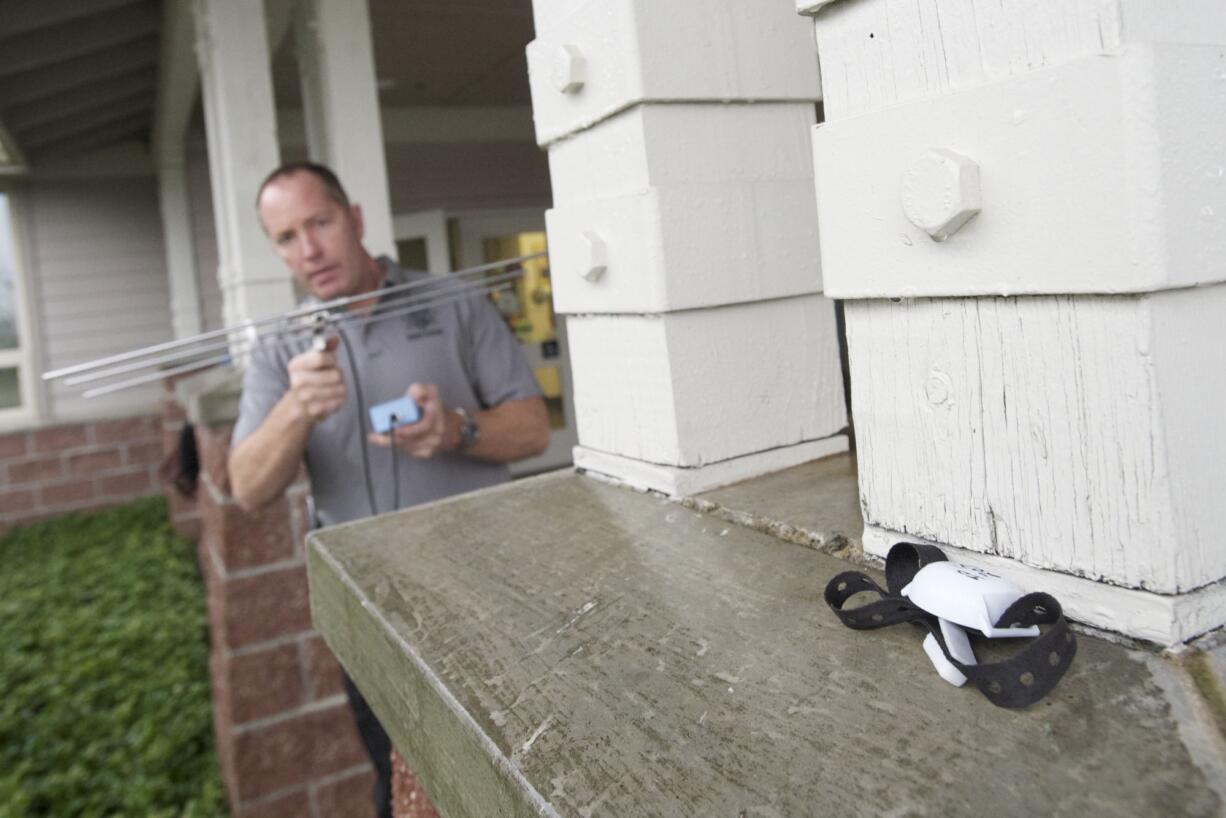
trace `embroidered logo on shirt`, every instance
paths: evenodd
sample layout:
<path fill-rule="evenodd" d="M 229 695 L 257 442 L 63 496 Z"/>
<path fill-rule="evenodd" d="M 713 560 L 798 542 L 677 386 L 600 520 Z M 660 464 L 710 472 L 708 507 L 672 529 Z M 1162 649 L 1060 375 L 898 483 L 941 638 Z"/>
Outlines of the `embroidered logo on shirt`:
<path fill-rule="evenodd" d="M 413 340 L 423 337 L 442 334 L 444 330 L 436 324 L 433 309 L 420 309 L 407 314 L 406 319 L 409 328 L 407 335 L 408 339 Z"/>

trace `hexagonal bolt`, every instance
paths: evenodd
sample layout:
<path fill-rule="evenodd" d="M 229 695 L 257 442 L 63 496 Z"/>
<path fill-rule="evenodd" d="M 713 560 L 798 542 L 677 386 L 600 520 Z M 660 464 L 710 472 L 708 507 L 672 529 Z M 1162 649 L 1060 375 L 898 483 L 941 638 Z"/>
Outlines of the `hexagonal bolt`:
<path fill-rule="evenodd" d="M 607 271 L 607 248 L 605 243 L 598 233 L 585 232 L 580 235 L 580 244 L 581 248 L 579 272 L 582 277 L 590 282 L 595 282 Z"/>
<path fill-rule="evenodd" d="M 932 148 L 904 173 L 901 182 L 901 204 L 906 217 L 917 227 L 928 233 L 933 240 L 943 242 L 981 211 L 979 168 L 973 159 L 948 149 Z"/>
<path fill-rule="evenodd" d="M 586 60 L 577 46 L 568 44 L 560 46 L 554 63 L 553 80 L 558 91 L 565 94 L 571 94 L 576 93 L 584 87 L 586 80 Z"/>

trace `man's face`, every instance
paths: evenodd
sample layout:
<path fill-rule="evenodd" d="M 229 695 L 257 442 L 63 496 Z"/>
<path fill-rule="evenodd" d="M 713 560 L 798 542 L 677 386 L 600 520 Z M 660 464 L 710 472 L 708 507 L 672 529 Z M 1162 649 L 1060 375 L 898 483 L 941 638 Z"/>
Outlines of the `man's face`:
<path fill-rule="evenodd" d="M 300 286 L 324 301 L 357 294 L 378 284 L 371 279 L 370 260 L 361 243 L 363 224 L 360 210 L 356 205 L 347 209 L 329 197 L 322 181 L 309 172 L 300 171 L 270 182 L 258 198 L 258 214 L 276 252 L 292 271 Z"/>

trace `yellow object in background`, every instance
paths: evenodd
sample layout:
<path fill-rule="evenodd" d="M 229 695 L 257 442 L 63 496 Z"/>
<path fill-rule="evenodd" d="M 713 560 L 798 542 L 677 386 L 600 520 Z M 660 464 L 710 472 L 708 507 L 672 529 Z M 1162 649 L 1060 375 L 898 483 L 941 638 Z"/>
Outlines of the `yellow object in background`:
<path fill-rule="evenodd" d="M 513 289 L 492 293 L 491 298 L 521 343 L 540 343 L 556 339 L 555 317 L 553 311 L 551 282 L 547 256 L 524 262 L 524 275 L 516 280 Z M 487 261 L 535 254 L 546 250 L 546 235 L 542 230 L 500 237 L 485 240 L 483 250 Z"/>
<path fill-rule="evenodd" d="M 544 367 L 538 367 L 534 369 L 534 374 L 538 384 L 543 394 L 547 398 L 556 398 L 561 397 L 561 379 L 559 366 L 546 366 Z"/>

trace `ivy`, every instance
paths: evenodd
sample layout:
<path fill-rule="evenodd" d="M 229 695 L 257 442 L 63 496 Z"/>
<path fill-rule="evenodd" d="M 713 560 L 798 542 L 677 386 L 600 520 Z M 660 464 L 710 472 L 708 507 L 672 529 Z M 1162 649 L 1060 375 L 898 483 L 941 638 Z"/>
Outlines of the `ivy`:
<path fill-rule="evenodd" d="M 203 590 L 192 545 L 171 531 L 163 501 L 152 499 L 94 515 L 72 515 L 14 530 L 0 538 L 0 818 L 127 816 L 146 818 L 214 818 L 225 815 L 224 796 L 213 746 L 209 692 L 207 622 Z"/>

